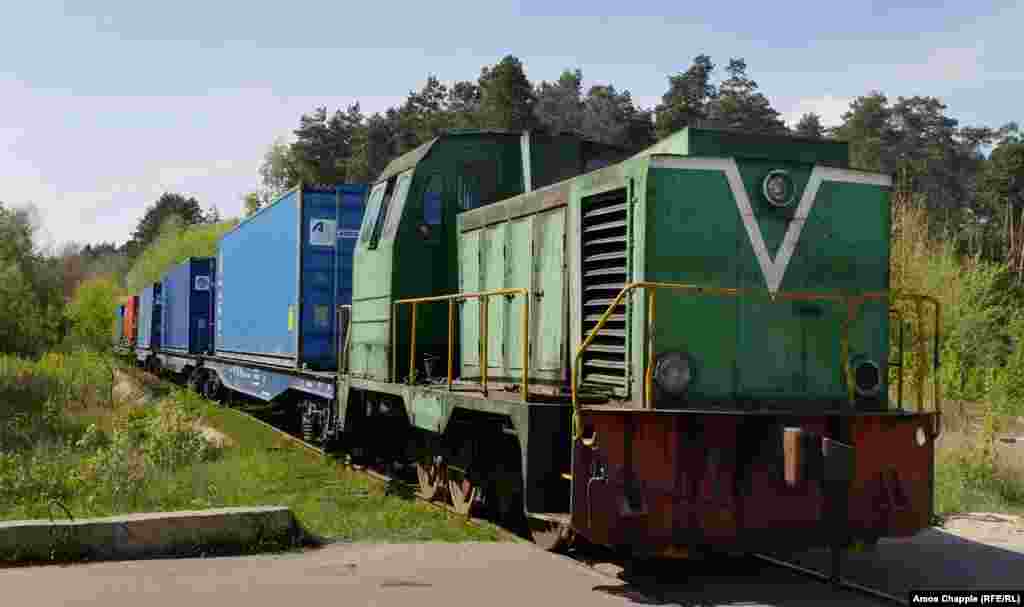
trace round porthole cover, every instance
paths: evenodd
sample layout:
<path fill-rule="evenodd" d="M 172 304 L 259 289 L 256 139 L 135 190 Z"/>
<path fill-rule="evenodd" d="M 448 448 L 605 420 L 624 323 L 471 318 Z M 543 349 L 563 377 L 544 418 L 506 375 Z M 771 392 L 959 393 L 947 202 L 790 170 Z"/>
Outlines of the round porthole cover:
<path fill-rule="evenodd" d="M 762 184 L 762 192 L 766 200 L 775 207 L 782 208 L 790 206 L 795 198 L 795 185 L 790 175 L 784 170 L 773 170 L 766 175 Z"/>

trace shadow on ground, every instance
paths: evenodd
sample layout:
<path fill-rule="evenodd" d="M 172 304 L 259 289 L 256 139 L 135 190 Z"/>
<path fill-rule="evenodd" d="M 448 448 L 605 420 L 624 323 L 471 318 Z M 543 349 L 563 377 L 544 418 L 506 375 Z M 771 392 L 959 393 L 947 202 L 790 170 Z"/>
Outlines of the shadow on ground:
<path fill-rule="evenodd" d="M 720 557 L 689 561 L 656 560 L 632 564 L 613 575 L 620 581 L 595 586 L 594 591 L 624 598 L 638 605 L 722 606 L 731 605 L 766 605 L 782 607 L 825 604 L 832 605 L 878 605 L 877 600 L 775 566 L 753 557 Z M 1024 590 L 1024 552 L 976 542 L 933 527 L 910 539 L 882 541 L 874 552 L 848 553 L 843 564 L 843 577 L 853 582 L 903 598 L 913 589 L 953 589 Z M 776 554 L 772 556 L 824 573 L 830 572 L 830 555 L 825 549 L 794 554 Z"/>

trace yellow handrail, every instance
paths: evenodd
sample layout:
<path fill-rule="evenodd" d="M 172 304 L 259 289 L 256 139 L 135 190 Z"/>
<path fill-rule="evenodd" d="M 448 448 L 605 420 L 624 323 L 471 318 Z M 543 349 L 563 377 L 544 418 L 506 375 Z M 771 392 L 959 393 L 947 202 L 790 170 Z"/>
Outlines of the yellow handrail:
<path fill-rule="evenodd" d="M 644 375 L 643 404 L 645 408 L 653 408 L 653 336 L 655 325 L 655 294 L 658 289 L 682 291 L 695 295 L 740 297 L 747 295 L 763 296 L 766 292 L 758 290 L 700 286 L 691 284 L 640 281 L 625 285 L 608 307 L 577 349 L 571 372 L 571 388 L 574 438 L 578 439 L 581 435 L 578 384 L 580 372 L 580 362 L 584 353 L 627 294 L 636 289 L 644 289 L 647 294 L 648 315 L 645 334 L 647 358 Z M 832 293 L 802 292 L 779 292 L 770 297 L 774 300 L 820 300 L 842 302 L 846 304 L 847 311 L 846 318 L 842 321 L 841 356 L 843 363 L 843 372 L 849 403 L 855 402 L 855 390 L 853 374 L 849 359 L 849 329 L 856 319 L 860 305 L 867 300 L 894 300 L 907 299 L 916 302 L 917 321 L 920 326 L 923 322 L 923 302 L 932 303 L 935 311 L 935 355 L 934 366 L 938 367 L 938 351 L 941 310 L 939 300 L 926 295 L 893 293 L 884 291 L 847 295 Z M 918 410 L 923 411 L 924 366 L 918 364 Z M 938 374 L 934 374 L 935 409 L 941 417 L 941 401 Z M 918 344 L 919 358 L 924 361 L 923 338 Z"/>
<path fill-rule="evenodd" d="M 527 401 L 529 392 L 529 339 L 530 317 L 530 289 L 522 288 L 505 288 L 486 291 L 394 300 L 391 322 L 392 327 L 396 325 L 398 305 L 409 304 L 412 310 L 410 347 L 409 358 L 410 362 L 408 383 L 412 384 L 415 378 L 416 330 L 416 318 L 417 306 L 423 303 L 448 302 L 448 346 L 447 377 L 448 389 L 452 390 L 454 379 L 454 307 L 455 303 L 472 299 L 480 300 L 480 320 L 481 328 L 478 346 L 479 350 L 481 371 L 481 387 L 485 395 L 487 394 L 488 368 L 487 354 L 488 332 L 488 298 L 495 296 L 503 296 L 508 297 L 523 296 L 524 305 L 522 327 L 522 350 L 523 366 L 520 389 L 523 402 Z M 391 354 L 392 361 L 391 380 L 397 383 L 397 348 L 395 330 L 391 329 Z"/>

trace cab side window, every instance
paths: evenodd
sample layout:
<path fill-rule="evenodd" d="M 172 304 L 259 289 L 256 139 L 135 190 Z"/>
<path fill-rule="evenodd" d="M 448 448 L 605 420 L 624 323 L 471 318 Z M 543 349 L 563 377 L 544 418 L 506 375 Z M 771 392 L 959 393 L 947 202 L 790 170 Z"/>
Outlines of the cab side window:
<path fill-rule="evenodd" d="M 371 192 L 367 207 L 362 234 L 361 241 L 367 244 L 367 248 L 372 249 L 377 248 L 388 213 L 390 202 L 397 178 L 393 176 L 386 181 L 378 184 Z"/>
<path fill-rule="evenodd" d="M 382 182 L 374 186 L 369 195 L 366 206 L 361 232 L 360 241 L 366 244 L 370 243 L 372 239 L 381 209 L 381 205 L 387 186 L 387 182 Z"/>
<path fill-rule="evenodd" d="M 443 213 L 441 185 L 441 178 L 435 175 L 430 180 L 424 193 L 423 204 L 423 223 L 430 226 L 440 225 L 443 220 Z"/>

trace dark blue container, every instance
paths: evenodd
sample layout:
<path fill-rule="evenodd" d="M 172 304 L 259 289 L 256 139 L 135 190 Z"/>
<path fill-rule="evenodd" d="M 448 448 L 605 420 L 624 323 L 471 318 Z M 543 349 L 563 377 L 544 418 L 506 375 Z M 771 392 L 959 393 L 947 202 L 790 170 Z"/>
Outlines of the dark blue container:
<path fill-rule="evenodd" d="M 337 364 L 336 333 L 338 219 L 340 203 L 347 187 L 305 187 L 293 189 L 222 237 L 218 250 L 216 301 L 216 352 L 218 356 L 295 368 L 334 370 Z M 342 224 L 358 222 L 342 214 Z M 346 281 L 350 293 L 351 275 Z"/>
<path fill-rule="evenodd" d="M 368 185 L 347 185 L 338 186 L 339 202 L 339 222 L 337 234 L 337 275 L 336 279 L 337 293 L 337 305 L 350 305 L 352 298 L 352 283 L 354 248 L 363 219 Z"/>
<path fill-rule="evenodd" d="M 196 354 L 212 352 L 213 287 L 214 283 L 214 258 L 205 258 L 191 258 L 169 270 L 162 282 L 163 303 L 162 322 L 162 342 L 161 349 L 166 351 Z"/>
<path fill-rule="evenodd" d="M 162 313 L 161 290 L 161 284 L 159 282 L 145 288 L 140 295 L 139 304 L 138 330 L 137 346 L 146 349 L 159 349 L 161 342 L 161 319 Z"/>

